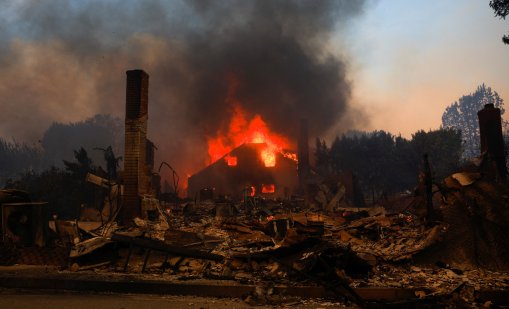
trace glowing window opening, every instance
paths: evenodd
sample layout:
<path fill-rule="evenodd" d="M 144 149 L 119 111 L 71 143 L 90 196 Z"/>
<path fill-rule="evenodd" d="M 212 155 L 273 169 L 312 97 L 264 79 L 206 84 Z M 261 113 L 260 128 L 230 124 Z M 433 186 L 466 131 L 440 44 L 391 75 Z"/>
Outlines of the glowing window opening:
<path fill-rule="evenodd" d="M 273 184 L 263 184 L 262 187 L 262 193 L 274 193 L 275 191 L 275 185 Z"/>
<path fill-rule="evenodd" d="M 226 155 L 225 160 L 228 166 L 237 166 L 238 160 L 237 162 L 237 157 L 235 156 L 227 156 Z"/>
<path fill-rule="evenodd" d="M 276 154 L 274 150 L 269 148 L 267 148 L 261 152 L 261 156 L 262 160 L 264 163 L 265 167 L 274 167 L 276 164 Z"/>

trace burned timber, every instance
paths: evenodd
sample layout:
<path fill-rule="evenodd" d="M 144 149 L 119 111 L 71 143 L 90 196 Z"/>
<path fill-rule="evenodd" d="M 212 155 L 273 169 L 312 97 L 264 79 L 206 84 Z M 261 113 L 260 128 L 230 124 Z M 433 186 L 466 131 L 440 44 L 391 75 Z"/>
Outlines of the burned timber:
<path fill-rule="evenodd" d="M 149 75 L 141 70 L 127 71 L 125 118 L 125 154 L 122 171 L 116 172 L 115 155 L 106 175 L 87 174 L 84 180 L 105 194 L 98 212 L 84 210 L 80 218 L 72 221 L 49 218 L 45 201 L 31 201 L 28 192 L 9 189 L 0 191 L 2 243 L 0 249 L 0 264 L 9 266 L 0 271 L 0 286 L 22 288 L 52 286 L 61 289 L 125 292 L 169 293 L 242 298 L 249 305 L 299 304 L 303 298 L 328 298 L 367 307 L 381 304 L 415 306 L 508 305 L 509 271 L 509 190 L 501 129 L 500 110 L 489 104 L 478 113 L 481 132 L 481 150 L 479 156 L 461 170 L 438 182 L 432 182 L 427 156 L 417 189 L 390 204 L 367 207 L 354 175 L 348 172 L 332 177 L 323 177 L 310 165 L 307 122 L 301 120 L 296 154 L 275 143 L 255 137 L 221 154 L 215 161 L 188 179 L 188 198 L 178 197 L 176 187 L 173 195 L 161 194 L 161 178 L 154 168 L 154 145 L 147 137 Z M 23 271 L 13 265 L 52 265 L 44 271 Z"/>

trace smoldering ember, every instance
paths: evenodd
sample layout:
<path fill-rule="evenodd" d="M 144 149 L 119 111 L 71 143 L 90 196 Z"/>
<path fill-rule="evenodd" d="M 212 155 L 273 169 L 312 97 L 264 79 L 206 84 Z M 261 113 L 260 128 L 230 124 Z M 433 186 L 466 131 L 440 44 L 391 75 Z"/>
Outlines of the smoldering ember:
<path fill-rule="evenodd" d="M 445 109 L 440 130 L 418 131 L 409 139 L 382 131 L 367 132 L 354 130 L 355 117 L 368 118 L 365 113 L 352 107 L 347 61 L 338 57 L 325 60 L 307 56 L 310 49 L 317 55 L 325 50 L 319 40 L 329 32 L 333 18 L 348 19 L 361 14 L 364 4 L 343 5 L 344 12 L 328 17 L 326 1 L 315 8 L 306 1 L 285 4 L 256 1 L 255 9 L 243 11 L 253 31 L 237 31 L 226 7 L 194 3 L 195 9 L 217 26 L 193 25 L 206 28 L 217 47 L 199 36 L 185 35 L 191 44 L 170 57 L 192 82 L 188 86 L 160 72 L 169 64 L 163 60 L 156 66 L 130 68 L 126 60 L 119 72 L 100 71 L 102 81 L 125 71 L 121 92 L 103 98 L 126 116 L 122 121 L 106 113 L 72 124 L 53 123 L 37 146 L 0 139 L 0 300 L 0 307 L 22 308 L 27 306 L 74 307 L 73 300 L 85 295 L 92 307 L 117 306 L 101 299 L 119 301 L 124 308 L 147 306 L 158 300 L 165 307 L 219 308 L 224 306 L 321 308 L 328 307 L 394 308 L 504 308 L 509 306 L 509 190 L 508 167 L 509 123 L 503 118 L 505 110 L 500 94 L 483 84 Z M 165 100 L 159 92 L 167 82 L 176 99 L 189 102 L 189 107 L 167 110 L 153 103 Z M 322 138 L 340 118 L 343 123 L 332 142 Z M 502 17 L 499 5 L 509 6 L 508 1 L 490 1 L 490 6 Z M 83 145 L 65 153 L 60 146 L 72 140 L 72 145 Z M 70 40 L 78 50 L 91 42 Z M 303 19 L 288 17 L 294 8 Z M 137 38 L 148 44 L 155 44 L 154 38 Z M 154 51 L 153 59 L 165 57 Z M 157 116 L 148 118 L 153 107 Z M 223 13 L 229 22 L 221 23 Z M 5 59 L 0 49 L 0 64 Z"/>

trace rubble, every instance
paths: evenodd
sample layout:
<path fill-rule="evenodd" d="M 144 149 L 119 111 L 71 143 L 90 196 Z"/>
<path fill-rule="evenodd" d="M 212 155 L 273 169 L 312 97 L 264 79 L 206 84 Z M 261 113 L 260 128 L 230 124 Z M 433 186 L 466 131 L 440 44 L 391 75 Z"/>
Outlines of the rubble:
<path fill-rule="evenodd" d="M 217 255 L 220 259 L 206 262 L 206 256 L 193 256 L 187 252 L 169 252 L 175 256 L 148 267 L 147 271 L 168 271 L 182 280 L 198 278 L 233 280 L 243 283 L 257 284 L 264 282 L 292 285 L 296 284 L 321 285 L 334 290 L 330 283 L 340 284 L 344 288 L 337 293 L 344 296 L 348 294 L 346 287 L 376 286 L 381 287 L 400 287 L 421 289 L 415 297 L 424 299 L 441 295 L 448 295 L 460 284 L 477 287 L 488 287 L 498 289 L 508 288 L 507 273 L 487 272 L 480 273 L 476 270 L 458 270 L 454 268 L 416 266 L 410 263 L 417 254 L 425 252 L 438 243 L 447 235 L 450 226 L 443 222 L 427 228 L 419 217 L 410 213 L 386 214 L 383 209 L 359 209 L 345 208 L 339 213 L 296 212 L 282 211 L 282 206 L 269 203 L 260 211 L 252 210 L 258 217 L 243 211 L 233 219 L 228 216 L 211 217 L 210 212 L 214 209 L 210 202 L 195 205 L 187 218 L 176 212 L 169 212 L 168 219 L 172 226 L 164 232 L 164 243 L 183 248 L 191 248 Z M 162 238 L 155 233 L 149 234 L 146 230 L 156 230 L 164 220 L 155 222 L 136 220 L 140 235 L 156 240 Z M 246 301 L 252 302 L 259 298 L 253 296 Z M 349 299 L 355 301 L 355 296 L 349 295 Z M 116 235 L 112 240 L 118 240 Z"/>
<path fill-rule="evenodd" d="M 332 211 L 303 211 L 298 203 L 257 200 L 255 208 L 247 208 L 242 204 L 218 202 L 184 203 L 180 205 L 152 204 L 158 215 L 154 220 L 135 218 L 133 226 L 127 228 L 106 222 L 100 227 L 73 221 L 54 220 L 54 227 L 59 242 L 69 249 L 67 266 L 70 271 L 121 271 L 135 273 L 149 273 L 182 281 L 198 279 L 223 280 L 263 286 L 270 284 L 321 286 L 331 291 L 338 297 L 360 304 L 364 301 L 353 289 L 364 287 L 415 288 L 415 299 L 448 301 L 453 294 L 463 301 L 474 301 L 484 289 L 503 290 L 509 289 L 509 272 L 504 272 L 503 263 L 497 264 L 492 271 L 473 264 L 458 264 L 455 259 L 447 258 L 448 250 L 434 251 L 451 245 L 453 234 L 458 227 L 450 218 L 451 208 L 469 204 L 473 199 L 487 211 L 482 213 L 465 213 L 464 217 L 476 215 L 489 218 L 492 223 L 503 219 L 491 217 L 498 208 L 488 203 L 485 194 L 501 203 L 509 199 L 498 191 L 506 188 L 484 180 L 476 175 L 467 174 L 475 180 L 467 185 L 460 183 L 468 177 L 454 175 L 444 181 L 441 202 L 437 208 L 441 214 L 441 220 L 428 227 L 419 215 L 418 202 L 413 209 L 398 213 L 388 213 L 382 208 L 365 208 L 337 207 Z M 266 289 L 245 298 L 247 304 L 277 304 L 278 298 Z M 15 259 L 17 249 L 11 248 L 9 254 L 3 255 L 4 259 Z M 467 253 L 468 249 L 456 250 L 455 254 Z"/>
<path fill-rule="evenodd" d="M 170 281 L 217 280 L 256 287 L 243 299 L 250 305 L 281 304 L 283 296 L 275 292 L 281 288 L 323 288 L 332 299 L 349 301 L 363 307 L 368 304 L 359 287 L 405 289 L 405 302 L 455 306 L 461 304 L 485 305 L 484 298 L 494 291 L 507 291 L 509 287 L 509 187 L 501 173 L 500 156 L 483 154 L 474 165 L 451 175 L 439 183 L 433 183 L 430 164 L 424 154 L 425 170 L 415 191 L 403 195 L 404 205 L 363 207 L 364 200 L 352 172 L 324 179 L 312 172 L 308 162 L 297 162 L 302 169 L 297 180 L 295 170 L 296 162 L 286 157 L 284 169 L 301 188 L 303 196 L 291 196 L 285 187 L 274 189 L 272 170 L 256 188 L 239 182 L 237 170 L 250 171 L 253 167 L 241 161 L 218 161 L 202 172 L 193 176 L 195 195 L 201 199 L 181 200 L 177 197 L 177 179 L 172 199 L 158 199 L 157 188 L 151 186 L 151 181 L 160 182 L 159 176 L 153 173 L 153 145 L 146 137 L 148 75 L 141 70 L 128 71 L 129 88 L 144 95 L 127 98 L 133 114 L 126 118 L 126 134 L 130 139 L 130 148 L 126 142 L 126 161 L 131 165 L 124 172 L 124 183 L 88 174 L 85 179 L 104 192 L 103 208 L 95 216 L 100 222 L 63 221 L 56 217 L 48 224 L 52 227 L 51 244 L 45 248 L 35 248 L 19 242 L 9 242 L 4 231 L 0 250 L 0 266 L 31 261 L 48 264 L 48 251 L 58 252 L 65 259 L 53 258 L 60 267 L 73 272 L 118 273 L 150 275 Z M 3 215 L 6 204 L 17 208 L 17 202 L 29 203 L 26 192 L 2 190 L 0 196 Z M 228 170 L 229 180 L 222 184 L 224 192 L 235 191 L 242 199 L 221 195 L 214 200 L 214 188 L 207 187 L 217 174 L 222 175 Z M 259 143 L 233 149 L 234 154 L 256 157 Z M 376 292 L 379 301 L 388 299 L 386 290 Z M 258 162 L 257 171 L 275 167 Z M 24 217 L 10 225 L 20 226 L 27 222 Z M 116 162 L 112 162 L 110 174 L 115 174 Z M 8 224 L 2 215 L 3 230 Z M 40 229 L 40 239 L 45 235 L 45 229 Z M 36 258 L 26 259 L 31 253 Z"/>
<path fill-rule="evenodd" d="M 382 208 L 365 208 L 337 207 L 332 211 L 303 211 L 298 203 L 257 200 L 254 208 L 247 208 L 242 203 L 206 202 L 171 205 L 151 202 L 158 215 L 154 220 L 135 218 L 133 226 L 127 228 L 106 222 L 98 228 L 74 222 L 55 220 L 54 227 L 61 245 L 69 247 L 67 267 L 73 271 L 116 271 L 156 274 L 181 280 L 206 279 L 234 281 L 244 284 L 266 285 L 271 284 L 321 286 L 331 291 L 338 297 L 360 304 L 364 301 L 353 289 L 363 287 L 416 288 L 415 300 L 439 299 L 443 301 L 453 294 L 466 301 L 473 301 L 483 289 L 505 290 L 509 288 L 509 274 L 503 266 L 504 257 L 493 256 L 502 260 L 492 270 L 477 267 L 493 264 L 476 265 L 457 262 L 444 247 L 450 246 L 458 225 L 454 225 L 450 211 L 474 200 L 487 211 L 480 214 L 464 212 L 463 216 L 486 216 L 492 223 L 503 219 L 491 217 L 498 208 L 489 204 L 486 195 L 490 194 L 490 201 L 498 197 L 497 202 L 509 203 L 509 191 L 506 196 L 497 191 L 506 188 L 484 180 L 476 174 L 468 174 L 474 181 L 466 185 L 461 183 L 468 177 L 454 175 L 444 181 L 444 190 L 434 194 L 442 194 L 441 203 L 437 208 L 441 214 L 441 220 L 428 227 L 420 215 L 418 201 L 412 209 L 398 213 L 388 213 Z M 277 303 L 275 295 L 260 293 L 246 297 L 246 303 Z M 3 259 L 13 259 L 17 255 L 12 249 Z M 467 253 L 467 248 L 458 249 L 456 244 L 455 254 Z"/>

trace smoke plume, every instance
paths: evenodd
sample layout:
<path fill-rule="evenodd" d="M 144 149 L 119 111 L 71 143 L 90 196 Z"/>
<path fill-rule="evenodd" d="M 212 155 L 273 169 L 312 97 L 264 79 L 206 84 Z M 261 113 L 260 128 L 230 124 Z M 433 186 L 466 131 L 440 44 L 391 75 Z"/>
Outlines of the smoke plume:
<path fill-rule="evenodd" d="M 349 111 L 350 84 L 347 78 L 347 61 L 329 51 L 332 32 L 347 28 L 352 19 L 362 13 L 365 1 L 333 0 L 285 1 L 281 0 L 171 1 L 121 1 L 8 1 L 0 4 L 0 64 L 2 68 L 0 72 L 0 136 L 37 142 L 52 122 L 77 122 L 97 114 L 111 114 L 123 118 L 125 102 L 125 70 L 142 68 L 150 75 L 149 98 L 149 136 L 157 145 L 159 160 L 169 161 L 184 174 L 196 171 L 206 160 L 206 137 L 213 135 L 226 126 L 231 115 L 231 108 L 226 101 L 229 80 L 233 75 L 239 83 L 237 96 L 245 111 L 261 115 L 274 132 L 295 138 L 300 117 L 309 119 L 312 137 L 323 133 L 340 121 L 346 126 L 351 125 L 353 117 L 344 117 Z"/>

